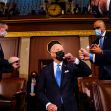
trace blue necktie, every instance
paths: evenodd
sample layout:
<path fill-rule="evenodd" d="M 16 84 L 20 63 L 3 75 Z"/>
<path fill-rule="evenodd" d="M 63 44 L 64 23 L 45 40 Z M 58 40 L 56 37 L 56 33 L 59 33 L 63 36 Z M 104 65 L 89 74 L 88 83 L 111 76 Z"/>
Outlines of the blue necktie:
<path fill-rule="evenodd" d="M 56 81 L 59 87 L 60 87 L 61 81 L 61 71 L 60 66 L 61 65 L 57 64 L 56 70 L 56 74 L 55 78 L 56 76 Z"/>
<path fill-rule="evenodd" d="M 103 48 L 103 38 L 102 36 L 99 40 L 99 44 L 101 49 Z"/>

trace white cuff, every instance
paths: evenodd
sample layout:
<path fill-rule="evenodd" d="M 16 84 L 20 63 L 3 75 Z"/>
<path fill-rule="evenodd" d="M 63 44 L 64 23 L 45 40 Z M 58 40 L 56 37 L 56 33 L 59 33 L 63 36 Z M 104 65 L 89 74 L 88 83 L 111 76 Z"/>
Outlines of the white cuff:
<path fill-rule="evenodd" d="M 46 105 L 46 111 L 48 106 L 49 105 L 51 104 L 51 102 L 48 102 Z"/>
<path fill-rule="evenodd" d="M 80 61 L 79 60 L 77 57 L 74 62 L 74 63 L 78 65 Z"/>
<path fill-rule="evenodd" d="M 95 63 L 95 54 L 93 54 L 93 63 Z"/>

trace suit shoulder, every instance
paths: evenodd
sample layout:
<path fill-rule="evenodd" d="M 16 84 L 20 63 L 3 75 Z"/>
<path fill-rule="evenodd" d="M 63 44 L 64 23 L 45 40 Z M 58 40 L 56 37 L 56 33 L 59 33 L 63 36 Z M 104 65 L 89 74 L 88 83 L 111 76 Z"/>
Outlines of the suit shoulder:
<path fill-rule="evenodd" d="M 42 69 L 43 71 L 46 70 L 50 69 L 52 65 L 52 63 L 51 63 L 47 65 L 45 65 Z"/>
<path fill-rule="evenodd" d="M 111 36 L 111 31 L 107 31 L 106 34 L 106 35 Z"/>

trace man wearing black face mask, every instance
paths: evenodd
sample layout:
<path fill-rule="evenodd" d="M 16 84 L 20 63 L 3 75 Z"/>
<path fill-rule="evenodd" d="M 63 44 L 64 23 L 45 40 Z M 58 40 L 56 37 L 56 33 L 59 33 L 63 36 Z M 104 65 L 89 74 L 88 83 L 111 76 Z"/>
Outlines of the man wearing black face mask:
<path fill-rule="evenodd" d="M 41 102 L 46 108 L 49 111 L 78 111 L 77 106 L 77 105 L 74 92 L 74 78 L 80 76 L 89 76 L 91 73 L 91 71 L 89 67 L 83 62 L 78 59 L 73 57 L 70 53 L 64 55 L 64 49 L 62 45 L 57 41 L 53 41 L 53 45 L 52 43 L 52 42 L 48 44 L 49 54 L 50 52 L 51 57 L 53 60 L 53 62 L 44 68 L 42 70 L 40 74 L 39 73 L 38 88 L 38 96 Z M 73 62 L 68 62 L 71 57 Z M 65 58 L 65 61 L 68 60 L 67 62 L 64 62 L 64 60 Z M 52 45 L 50 45 L 51 43 Z M 49 47 L 50 46 L 50 49 Z"/>

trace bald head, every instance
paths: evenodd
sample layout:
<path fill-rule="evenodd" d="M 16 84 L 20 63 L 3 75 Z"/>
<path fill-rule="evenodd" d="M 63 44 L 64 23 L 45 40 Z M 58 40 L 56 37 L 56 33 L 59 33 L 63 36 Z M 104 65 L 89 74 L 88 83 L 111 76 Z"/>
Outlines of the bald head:
<path fill-rule="evenodd" d="M 104 22 L 105 21 L 99 20 L 98 20 L 94 22 L 94 29 L 98 29 L 97 28 L 101 29 L 102 33 L 103 32 L 106 30 L 106 26 Z"/>
<path fill-rule="evenodd" d="M 51 48 L 50 52 L 57 52 L 62 50 L 63 51 L 64 51 L 63 46 L 60 44 L 54 44 Z"/>

